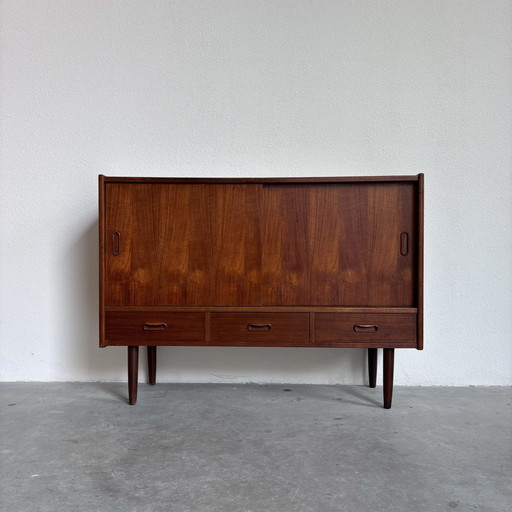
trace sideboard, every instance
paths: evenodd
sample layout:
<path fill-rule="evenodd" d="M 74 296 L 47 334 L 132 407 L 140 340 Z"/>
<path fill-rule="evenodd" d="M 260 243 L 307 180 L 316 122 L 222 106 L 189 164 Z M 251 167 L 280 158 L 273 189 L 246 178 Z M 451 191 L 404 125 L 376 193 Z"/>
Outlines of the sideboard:
<path fill-rule="evenodd" d="M 423 174 L 412 176 L 298 178 L 156 178 L 99 176 L 100 346 L 128 346 L 128 403 L 136 404 L 139 346 L 147 346 L 150 385 L 156 381 L 156 347 L 161 346 L 299 347 L 350 347 L 368 349 L 369 386 L 376 387 L 378 348 L 383 349 L 383 391 L 385 408 L 392 407 L 394 348 L 423 349 Z"/>

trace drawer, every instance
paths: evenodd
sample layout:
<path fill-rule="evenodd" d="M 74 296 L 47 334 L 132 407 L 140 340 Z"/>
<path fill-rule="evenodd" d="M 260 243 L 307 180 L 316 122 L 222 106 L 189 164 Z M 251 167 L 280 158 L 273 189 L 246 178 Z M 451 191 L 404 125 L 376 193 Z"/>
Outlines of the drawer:
<path fill-rule="evenodd" d="M 398 346 L 416 347 L 417 337 L 416 314 L 405 314 L 327 313 L 316 313 L 315 318 L 315 343 L 320 344 L 330 344 L 344 346 Z"/>
<path fill-rule="evenodd" d="M 277 345 L 307 345 L 309 341 L 309 313 L 212 313 L 210 320 L 210 339 L 212 344 L 231 345 Z"/>
<path fill-rule="evenodd" d="M 204 343 L 204 313 L 160 312 L 107 312 L 105 322 L 106 340 L 108 345 L 132 345 L 171 344 L 193 344 Z"/>

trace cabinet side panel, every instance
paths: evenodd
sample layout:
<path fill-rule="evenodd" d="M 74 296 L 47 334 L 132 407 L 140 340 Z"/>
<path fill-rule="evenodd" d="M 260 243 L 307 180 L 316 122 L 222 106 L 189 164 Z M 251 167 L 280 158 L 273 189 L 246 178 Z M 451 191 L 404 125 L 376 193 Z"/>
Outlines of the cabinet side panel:
<path fill-rule="evenodd" d="M 420 350 L 423 350 L 423 341 L 424 337 L 423 332 L 424 304 L 424 219 L 424 174 L 418 174 L 417 195 L 417 239 L 418 241 L 417 248 L 417 330 L 418 328 L 417 337 L 418 342 L 416 347 Z"/>
<path fill-rule="evenodd" d="M 262 299 L 263 305 L 306 305 L 310 303 L 310 282 L 308 228 L 309 204 L 309 187 L 299 185 L 265 185 L 263 189 L 262 230 L 262 262 L 263 268 Z"/>
<path fill-rule="evenodd" d="M 99 343 L 100 347 L 106 346 L 105 341 L 105 250 L 104 246 L 105 230 L 105 195 L 104 191 L 105 185 L 105 179 L 103 175 L 99 175 L 98 180 L 98 193 L 99 197 L 98 208 L 98 234 L 99 256 Z"/>

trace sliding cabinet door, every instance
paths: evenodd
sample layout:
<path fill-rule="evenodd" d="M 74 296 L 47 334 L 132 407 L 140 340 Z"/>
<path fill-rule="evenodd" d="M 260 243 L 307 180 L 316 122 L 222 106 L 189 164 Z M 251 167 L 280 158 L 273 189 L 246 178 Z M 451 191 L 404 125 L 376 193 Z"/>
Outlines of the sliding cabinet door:
<path fill-rule="evenodd" d="M 259 218 L 261 194 L 259 185 L 205 184 L 165 184 L 107 183 L 105 194 L 105 216 L 106 304 L 112 305 L 211 306 L 248 306 L 260 304 L 261 258 L 261 241 Z"/>
<path fill-rule="evenodd" d="M 416 243 L 415 239 L 414 182 L 367 182 L 300 185 L 273 184 L 264 186 L 263 203 L 263 303 L 267 305 L 364 306 L 415 306 L 415 261 Z"/>

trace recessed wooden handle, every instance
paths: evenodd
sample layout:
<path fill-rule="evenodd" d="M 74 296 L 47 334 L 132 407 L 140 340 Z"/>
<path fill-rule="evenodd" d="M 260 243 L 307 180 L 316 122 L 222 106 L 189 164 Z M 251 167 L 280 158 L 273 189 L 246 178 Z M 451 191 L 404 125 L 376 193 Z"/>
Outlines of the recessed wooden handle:
<path fill-rule="evenodd" d="M 361 324 L 356 324 L 353 326 L 353 330 L 357 333 L 374 333 L 378 331 L 378 325 L 372 324 L 367 325 Z"/>
<path fill-rule="evenodd" d="M 272 330 L 272 324 L 248 324 L 247 326 L 247 330 L 251 332 L 268 332 Z"/>
<path fill-rule="evenodd" d="M 145 323 L 143 327 L 143 330 L 148 331 L 164 331 L 169 326 L 165 323 Z"/>
<path fill-rule="evenodd" d="M 120 255 L 120 231 L 116 231 L 112 233 L 112 253 L 115 257 Z"/>
<path fill-rule="evenodd" d="M 402 232 L 400 236 L 400 252 L 402 256 L 406 256 L 407 255 L 409 251 L 408 242 L 408 233 L 406 232 Z"/>

